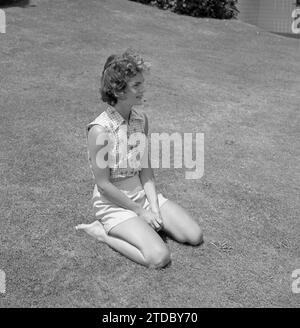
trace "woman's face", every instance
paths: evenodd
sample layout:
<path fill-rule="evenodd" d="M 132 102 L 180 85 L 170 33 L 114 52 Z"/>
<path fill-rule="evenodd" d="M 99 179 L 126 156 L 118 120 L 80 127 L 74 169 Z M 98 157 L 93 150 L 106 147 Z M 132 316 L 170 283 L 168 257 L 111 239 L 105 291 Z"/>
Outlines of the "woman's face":
<path fill-rule="evenodd" d="M 125 102 L 130 105 L 141 105 L 142 103 L 143 96 L 144 92 L 144 78 L 142 73 L 137 73 L 137 75 L 133 77 L 128 81 L 125 96 L 124 102 Z"/>

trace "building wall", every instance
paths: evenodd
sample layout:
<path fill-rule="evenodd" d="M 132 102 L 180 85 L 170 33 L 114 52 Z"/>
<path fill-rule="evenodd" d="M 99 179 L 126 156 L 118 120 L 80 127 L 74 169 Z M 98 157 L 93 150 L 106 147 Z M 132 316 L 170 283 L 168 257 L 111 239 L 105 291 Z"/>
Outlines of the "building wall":
<path fill-rule="evenodd" d="M 296 0 L 238 0 L 238 9 L 240 10 L 239 19 L 248 23 L 256 25 L 266 30 L 276 32 L 291 33 L 292 18 L 291 16 L 293 11 L 296 7 Z"/>
<path fill-rule="evenodd" d="M 259 4 L 260 0 L 238 0 L 238 6 L 237 6 L 240 12 L 238 16 L 239 19 L 245 22 L 250 24 L 257 25 L 258 23 Z"/>

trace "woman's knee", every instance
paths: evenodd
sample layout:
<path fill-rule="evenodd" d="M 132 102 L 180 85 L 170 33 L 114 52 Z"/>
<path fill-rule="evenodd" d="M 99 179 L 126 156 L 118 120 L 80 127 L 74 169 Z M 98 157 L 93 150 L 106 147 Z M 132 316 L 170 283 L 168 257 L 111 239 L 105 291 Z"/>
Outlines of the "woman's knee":
<path fill-rule="evenodd" d="M 153 249 L 147 254 L 145 254 L 145 258 L 147 263 L 149 267 L 157 268 L 161 268 L 166 266 L 171 260 L 171 256 L 170 252 L 167 247 L 159 247 Z"/>

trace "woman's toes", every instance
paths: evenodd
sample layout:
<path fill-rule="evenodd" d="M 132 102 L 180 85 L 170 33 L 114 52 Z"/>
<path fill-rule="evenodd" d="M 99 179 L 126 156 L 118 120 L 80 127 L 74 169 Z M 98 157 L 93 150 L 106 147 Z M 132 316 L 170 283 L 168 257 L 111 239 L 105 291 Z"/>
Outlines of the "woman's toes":
<path fill-rule="evenodd" d="M 86 225 L 84 224 L 80 224 L 76 226 L 75 227 L 76 230 L 84 229 Z"/>
<path fill-rule="evenodd" d="M 78 230 L 82 230 L 86 232 L 88 234 L 100 241 L 103 241 L 105 238 L 106 233 L 101 223 L 97 221 L 94 222 L 90 224 L 81 224 L 76 226 L 75 228 L 78 232 Z"/>

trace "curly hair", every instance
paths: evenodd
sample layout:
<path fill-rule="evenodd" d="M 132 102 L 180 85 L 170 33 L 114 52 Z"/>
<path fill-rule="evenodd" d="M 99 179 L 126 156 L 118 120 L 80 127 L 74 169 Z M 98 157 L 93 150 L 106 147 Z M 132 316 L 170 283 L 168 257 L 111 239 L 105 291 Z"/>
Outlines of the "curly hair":
<path fill-rule="evenodd" d="M 118 98 L 121 98 L 125 93 L 127 88 L 127 84 L 130 79 L 135 76 L 139 73 L 148 73 L 151 66 L 149 62 L 145 62 L 143 58 L 134 50 L 132 48 L 128 48 L 122 55 L 110 55 L 107 60 L 102 71 L 100 92 L 102 101 L 107 103 L 112 106 L 113 106 L 118 102 Z"/>

